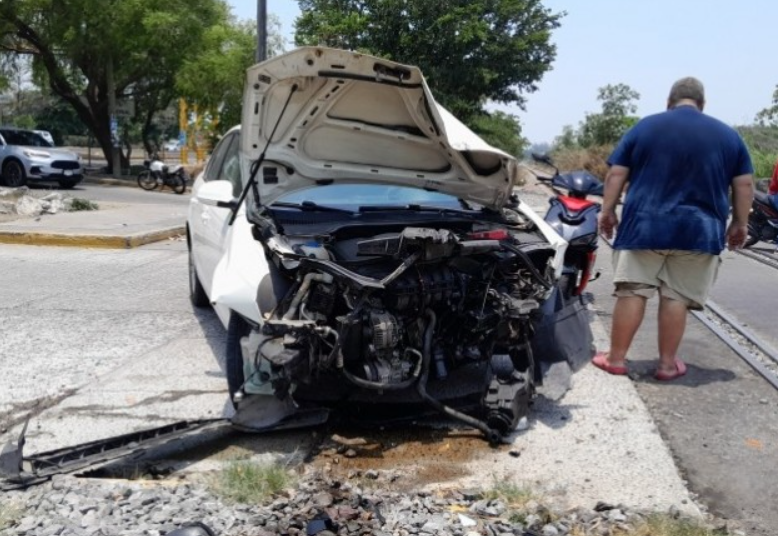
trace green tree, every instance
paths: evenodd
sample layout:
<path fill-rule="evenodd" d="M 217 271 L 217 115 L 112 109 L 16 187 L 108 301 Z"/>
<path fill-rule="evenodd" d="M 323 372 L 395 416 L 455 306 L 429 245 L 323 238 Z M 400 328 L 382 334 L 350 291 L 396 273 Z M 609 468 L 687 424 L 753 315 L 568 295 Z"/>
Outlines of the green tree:
<path fill-rule="evenodd" d="M 229 20 L 208 29 L 203 38 L 202 46 L 200 52 L 185 60 L 176 77 L 176 90 L 202 110 L 209 110 L 217 115 L 219 119 L 215 134 L 222 133 L 241 121 L 242 98 L 246 69 L 255 63 L 256 40 L 256 24 L 252 21 L 239 21 Z M 283 50 L 280 20 L 271 14 L 268 18 L 268 38 L 267 47 L 268 57 L 274 56 Z"/>
<path fill-rule="evenodd" d="M 572 125 L 565 125 L 563 128 L 562 133 L 553 140 L 553 151 L 568 150 L 578 148 L 578 134 Z"/>
<path fill-rule="evenodd" d="M 627 130 L 637 122 L 638 118 L 634 116 L 637 110 L 636 100 L 640 98 L 639 93 L 626 84 L 620 83 L 615 85 L 607 85 L 598 89 L 598 99 L 601 103 L 602 109 L 600 113 L 592 114 L 587 114 L 579 129 L 578 138 L 579 144 L 584 147 L 598 146 L 614 144 L 622 137 Z"/>
<path fill-rule="evenodd" d="M 758 124 L 762 126 L 771 126 L 775 127 L 778 126 L 778 85 L 773 92 L 771 105 L 757 113 L 755 119 Z"/>
<path fill-rule="evenodd" d="M 515 104 L 524 108 L 525 94 L 537 90 L 536 84 L 549 69 L 556 54 L 556 48 L 550 41 L 551 31 L 559 27 L 563 13 L 553 13 L 537 0 L 298 0 L 302 13 L 296 23 L 295 41 L 299 45 L 324 45 L 364 52 L 421 67 L 437 100 L 482 136 L 496 128 L 484 115 L 504 124 L 507 118 L 483 112 L 486 101 Z"/>
<path fill-rule="evenodd" d="M 150 123 L 155 112 L 166 107 L 171 97 L 170 89 L 174 87 L 176 73 L 184 60 L 200 49 L 203 36 L 207 29 L 227 19 L 230 10 L 222 0 L 65 0 L 1 0 L 0 5 L 0 46 L 8 53 L 32 56 L 37 81 L 70 105 L 87 128 L 91 131 L 109 163 L 112 149 L 108 107 L 111 70 L 117 99 L 134 98 L 136 102 L 136 116 Z M 125 154 L 123 164 L 128 164 Z"/>
<path fill-rule="evenodd" d="M 88 131 L 73 109 L 65 102 L 60 99 L 55 99 L 52 103 L 48 105 L 35 115 L 36 127 L 50 132 L 54 138 L 56 145 L 64 144 L 64 136 L 88 136 Z"/>
<path fill-rule="evenodd" d="M 475 131 L 488 143 L 493 146 L 499 148 L 517 158 L 521 156 L 528 142 L 521 134 L 521 126 L 518 119 L 514 116 L 500 111 L 494 111 L 489 113 L 484 112 L 471 118 L 471 127 Z"/>

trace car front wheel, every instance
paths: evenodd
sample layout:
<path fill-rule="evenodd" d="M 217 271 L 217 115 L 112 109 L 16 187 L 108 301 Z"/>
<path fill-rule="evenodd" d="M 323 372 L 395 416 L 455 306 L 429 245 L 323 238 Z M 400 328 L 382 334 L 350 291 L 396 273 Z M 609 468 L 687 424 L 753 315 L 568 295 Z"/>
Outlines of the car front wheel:
<path fill-rule="evenodd" d="M 200 308 L 205 307 L 211 303 L 199 279 L 194 262 L 193 254 L 190 246 L 188 260 L 189 289 L 190 293 L 190 300 L 193 306 Z"/>
<path fill-rule="evenodd" d="M 233 407 L 238 407 L 234 399 L 234 395 L 241 390 L 245 381 L 243 369 L 243 359 L 241 346 L 240 342 L 243 337 L 248 335 L 251 329 L 248 323 L 236 312 L 232 312 L 228 326 L 226 350 L 226 372 L 229 394 Z"/>
<path fill-rule="evenodd" d="M 3 176 L 6 186 L 15 188 L 25 186 L 27 180 L 25 170 L 22 164 L 15 160 L 9 160 L 3 167 Z"/>

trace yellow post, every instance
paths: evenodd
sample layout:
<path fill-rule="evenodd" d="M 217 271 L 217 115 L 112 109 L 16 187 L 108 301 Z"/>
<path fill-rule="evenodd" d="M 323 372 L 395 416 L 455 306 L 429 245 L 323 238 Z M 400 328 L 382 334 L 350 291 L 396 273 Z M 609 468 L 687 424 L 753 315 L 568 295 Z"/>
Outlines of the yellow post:
<path fill-rule="evenodd" d="M 188 164 L 188 142 L 186 133 L 188 125 L 187 106 L 185 99 L 181 98 L 179 100 L 179 141 L 183 142 L 180 148 L 180 162 L 185 165 Z"/>
<path fill-rule="evenodd" d="M 202 125 L 202 116 L 197 105 L 194 105 L 193 109 L 195 114 L 194 133 L 193 135 L 195 147 L 196 163 L 201 164 L 204 159 L 204 155 L 202 133 L 201 129 Z"/>

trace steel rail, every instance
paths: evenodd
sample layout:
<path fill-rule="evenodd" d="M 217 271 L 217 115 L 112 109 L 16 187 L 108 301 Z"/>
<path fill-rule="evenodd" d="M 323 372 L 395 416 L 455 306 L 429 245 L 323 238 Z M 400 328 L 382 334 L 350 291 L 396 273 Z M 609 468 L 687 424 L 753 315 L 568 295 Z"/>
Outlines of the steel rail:
<path fill-rule="evenodd" d="M 778 257 L 758 249 L 738 249 L 737 253 L 773 268 L 778 269 Z"/>
<path fill-rule="evenodd" d="M 732 338 L 728 333 L 709 318 L 703 312 L 697 311 L 690 311 L 693 315 L 717 336 L 750 366 L 778 391 L 778 376 L 771 371 L 745 348 Z M 735 330 L 739 332 L 738 326 L 731 325 Z"/>
<path fill-rule="evenodd" d="M 705 306 L 710 309 L 713 313 L 722 319 L 725 323 L 729 325 L 742 336 L 746 339 L 774 362 L 778 365 L 778 352 L 771 346 L 742 325 L 735 318 L 725 311 L 715 302 L 709 299 Z"/>

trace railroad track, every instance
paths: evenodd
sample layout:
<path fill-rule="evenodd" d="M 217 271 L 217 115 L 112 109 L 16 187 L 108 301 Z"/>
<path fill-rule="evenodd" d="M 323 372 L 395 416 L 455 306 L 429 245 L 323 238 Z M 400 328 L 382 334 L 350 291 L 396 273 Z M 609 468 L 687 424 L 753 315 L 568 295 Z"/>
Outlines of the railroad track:
<path fill-rule="evenodd" d="M 778 350 L 774 348 L 754 334 L 735 318 L 728 314 L 715 303 L 709 300 L 703 311 L 692 311 L 692 314 L 718 337 L 742 359 L 775 388 L 778 389 Z"/>
<path fill-rule="evenodd" d="M 778 269 L 778 253 L 776 253 L 776 249 L 769 250 L 761 248 L 751 248 L 747 249 L 736 250 L 740 254 L 761 263 L 772 267 Z"/>

